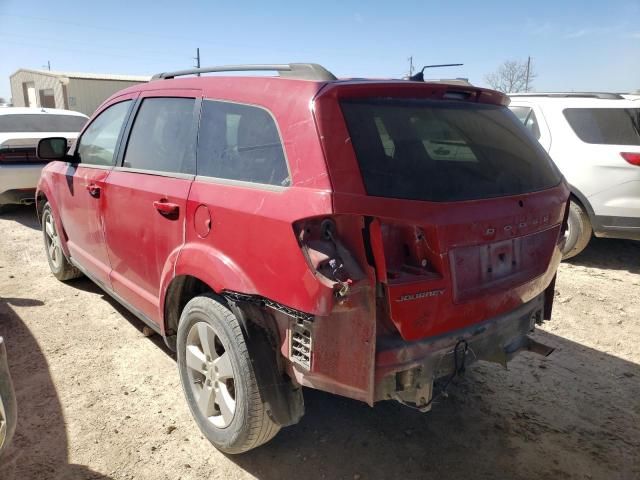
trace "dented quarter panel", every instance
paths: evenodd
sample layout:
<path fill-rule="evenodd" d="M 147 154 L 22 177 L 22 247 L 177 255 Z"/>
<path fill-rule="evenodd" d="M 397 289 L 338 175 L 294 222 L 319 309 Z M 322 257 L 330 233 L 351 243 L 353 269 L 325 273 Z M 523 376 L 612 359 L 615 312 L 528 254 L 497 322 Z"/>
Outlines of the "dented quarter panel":
<path fill-rule="evenodd" d="M 334 216 L 337 235 L 343 252 L 342 256 L 349 255 L 351 261 L 360 267 L 360 271 L 354 272 L 347 268 L 346 272 L 352 276 L 348 294 L 343 298 L 334 298 L 330 315 L 316 315 L 310 326 L 314 346 L 312 354 L 310 371 L 306 371 L 295 364 L 292 371 L 299 383 L 364 401 L 373 404 L 377 323 L 375 292 L 375 270 L 367 264 L 365 247 L 362 238 L 364 223 L 362 217 L 342 216 Z"/>

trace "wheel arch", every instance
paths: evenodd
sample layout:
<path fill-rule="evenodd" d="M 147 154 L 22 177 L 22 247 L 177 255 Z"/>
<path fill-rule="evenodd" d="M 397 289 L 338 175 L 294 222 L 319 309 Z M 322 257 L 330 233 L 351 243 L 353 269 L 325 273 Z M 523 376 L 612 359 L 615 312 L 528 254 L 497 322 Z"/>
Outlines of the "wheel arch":
<path fill-rule="evenodd" d="M 165 342 L 172 350 L 176 350 L 176 335 L 180 318 L 187 303 L 195 297 L 204 294 L 211 295 L 228 308 L 236 317 L 240 323 L 245 335 L 249 352 L 252 358 L 256 376 L 259 380 L 260 395 L 267 406 L 271 419 L 281 426 L 296 424 L 304 414 L 304 402 L 301 389 L 285 374 L 286 370 L 279 347 L 281 340 L 278 328 L 274 319 L 264 308 L 252 303 L 239 302 L 227 299 L 209 283 L 193 275 L 183 274 L 174 277 L 169 284 L 164 297 L 163 307 L 164 311 L 163 322 Z"/>
<path fill-rule="evenodd" d="M 206 292 L 212 293 L 220 296 L 223 291 L 228 290 L 250 294 L 255 294 L 255 287 L 244 272 L 227 256 L 222 252 L 210 247 L 199 244 L 187 244 L 172 254 L 168 260 L 162 273 L 160 307 L 164 337 L 170 337 L 175 334 L 180 315 L 184 306 L 193 297 Z"/>
<path fill-rule="evenodd" d="M 580 190 L 573 185 L 570 184 L 570 198 L 577 201 L 577 203 L 582 207 L 589 217 L 589 218 L 592 223 L 595 216 L 595 214 L 592 206 L 585 195 L 580 192 Z"/>
<path fill-rule="evenodd" d="M 60 213 L 55 195 L 52 194 L 52 190 L 45 179 L 41 178 L 37 188 L 35 197 L 36 205 L 36 211 L 39 223 L 42 224 L 42 215 L 44 207 L 48 201 L 53 212 L 53 217 L 57 231 L 63 233 L 59 236 L 63 253 L 68 259 L 70 255 L 67 243 L 68 237 L 61 218 Z"/>
<path fill-rule="evenodd" d="M 170 282 L 166 290 L 163 301 L 163 330 L 165 337 L 170 337 L 176 334 L 181 313 L 188 301 L 197 296 L 206 293 L 218 294 L 209 284 L 192 275 L 180 275 L 174 277 Z"/>

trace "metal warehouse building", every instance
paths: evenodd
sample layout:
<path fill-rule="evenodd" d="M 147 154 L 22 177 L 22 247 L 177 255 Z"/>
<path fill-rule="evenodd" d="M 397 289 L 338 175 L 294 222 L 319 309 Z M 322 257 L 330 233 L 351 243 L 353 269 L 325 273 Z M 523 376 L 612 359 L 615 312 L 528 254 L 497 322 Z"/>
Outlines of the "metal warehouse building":
<path fill-rule="evenodd" d="M 68 109 L 91 115 L 100 104 L 115 92 L 133 85 L 149 81 L 150 76 L 138 76 L 61 72 L 41 70 L 20 69 L 10 76 L 10 80 L 13 105 L 17 107 L 38 107 Z"/>

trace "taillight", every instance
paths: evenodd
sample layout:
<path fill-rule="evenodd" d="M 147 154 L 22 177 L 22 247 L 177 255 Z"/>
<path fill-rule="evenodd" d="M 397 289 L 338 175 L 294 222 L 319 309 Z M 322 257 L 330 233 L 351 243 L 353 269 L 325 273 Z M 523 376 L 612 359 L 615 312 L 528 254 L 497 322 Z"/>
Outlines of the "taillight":
<path fill-rule="evenodd" d="M 636 166 L 640 166 L 640 153 L 639 153 L 622 152 L 621 155 L 628 163 Z"/>
<path fill-rule="evenodd" d="M 335 218 L 315 218 L 302 220 L 294 223 L 294 230 L 308 264 L 320 282 L 334 290 L 337 299 L 342 299 L 348 294 L 351 286 L 354 282 L 362 279 L 364 275 L 360 267 L 350 251 L 339 237 Z"/>
<path fill-rule="evenodd" d="M 425 231 L 424 227 L 416 225 L 400 223 L 392 223 L 375 219 L 370 226 L 372 246 L 376 260 L 376 268 L 379 281 L 385 282 L 402 281 L 419 277 L 423 279 L 428 277 L 439 278 L 442 270 L 441 258 L 433 247 L 435 243 L 435 230 Z"/>
<path fill-rule="evenodd" d="M 38 163 L 42 162 L 37 158 L 36 154 L 35 149 L 29 148 L 4 148 L 0 150 L 0 162 L 5 163 L 40 162 Z"/>

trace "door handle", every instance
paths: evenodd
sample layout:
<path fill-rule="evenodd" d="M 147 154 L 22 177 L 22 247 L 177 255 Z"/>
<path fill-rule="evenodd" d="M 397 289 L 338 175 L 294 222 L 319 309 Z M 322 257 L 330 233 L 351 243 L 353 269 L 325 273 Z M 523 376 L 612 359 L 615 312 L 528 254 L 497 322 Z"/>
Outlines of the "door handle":
<path fill-rule="evenodd" d="M 159 201 L 154 201 L 153 204 L 154 208 L 161 214 L 165 216 L 174 216 L 178 214 L 179 209 L 179 205 L 161 200 Z"/>
<path fill-rule="evenodd" d="M 86 185 L 86 189 L 92 197 L 97 198 L 100 196 L 101 188 L 93 183 L 91 184 Z"/>

